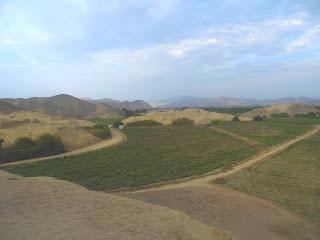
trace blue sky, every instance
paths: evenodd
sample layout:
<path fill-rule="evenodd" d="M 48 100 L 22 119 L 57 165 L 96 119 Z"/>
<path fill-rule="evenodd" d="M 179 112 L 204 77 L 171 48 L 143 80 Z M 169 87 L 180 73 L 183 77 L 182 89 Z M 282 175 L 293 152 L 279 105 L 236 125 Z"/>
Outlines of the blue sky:
<path fill-rule="evenodd" d="M 106 97 L 121 99 L 138 99 L 158 100 L 180 95 L 191 95 L 207 97 L 223 96 L 269 98 L 292 96 L 320 96 L 320 0 L 314 0 L 161 0 L 54 0 L 0 0 L 0 97 L 17 97 L 48 96 L 62 93 L 66 93 L 81 97 L 101 98 Z"/>

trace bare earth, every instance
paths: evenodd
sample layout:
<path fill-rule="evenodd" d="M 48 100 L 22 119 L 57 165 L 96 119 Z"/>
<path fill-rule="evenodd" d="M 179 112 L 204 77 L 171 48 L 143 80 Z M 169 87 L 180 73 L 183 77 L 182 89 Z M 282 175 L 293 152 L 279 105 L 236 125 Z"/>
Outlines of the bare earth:
<path fill-rule="evenodd" d="M 25 178 L 4 172 L 0 170 L 0 240 L 7 240 L 59 240 L 63 239 L 74 240 L 179 240 L 224 240 L 231 239 L 226 234 L 193 219 L 186 214 L 167 208 L 153 205 L 100 192 L 89 191 L 82 187 L 68 182 L 45 177 Z"/>
<path fill-rule="evenodd" d="M 64 157 L 68 157 L 70 156 L 82 154 L 88 152 L 94 151 L 105 148 L 117 145 L 122 143 L 126 141 L 127 137 L 120 131 L 116 129 L 112 128 L 110 128 L 112 138 L 107 140 L 101 141 L 96 144 L 86 147 L 61 154 L 47 157 L 37 158 L 35 159 L 18 161 L 10 163 L 0 164 L 0 167 L 17 165 L 21 164 L 32 163 L 40 161 L 43 161 L 51 159 L 56 159 L 58 160 Z"/>

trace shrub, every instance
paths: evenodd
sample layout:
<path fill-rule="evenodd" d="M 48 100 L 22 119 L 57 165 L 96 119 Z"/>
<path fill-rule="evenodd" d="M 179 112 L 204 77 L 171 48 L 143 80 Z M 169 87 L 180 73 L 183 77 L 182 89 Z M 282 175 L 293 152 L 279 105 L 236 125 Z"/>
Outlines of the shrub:
<path fill-rule="evenodd" d="M 1 137 L 0 140 L 0 147 L 1 149 L 3 142 L 4 144 L 4 141 Z"/>
<path fill-rule="evenodd" d="M 24 137 L 16 139 L 15 144 L 11 146 L 0 151 L 0 163 L 9 162 L 18 160 L 22 160 L 48 156 L 63 153 L 65 149 L 61 139 L 51 134 L 43 134 L 35 141 L 28 137 Z"/>
<path fill-rule="evenodd" d="M 232 120 L 232 121 L 237 122 L 241 121 L 240 120 L 238 116 L 234 116 Z"/>
<path fill-rule="evenodd" d="M 46 156 L 59 154 L 64 152 L 65 150 L 63 143 L 60 138 L 51 134 L 44 134 L 40 136 L 36 141 L 37 154 L 38 154 L 41 156 Z"/>
<path fill-rule="evenodd" d="M 274 118 L 289 118 L 289 117 L 288 113 L 284 112 L 282 113 L 272 114 L 271 117 Z"/>
<path fill-rule="evenodd" d="M 29 137 L 21 137 L 17 139 L 16 138 L 15 143 L 14 141 L 16 147 L 19 148 L 26 148 L 31 147 L 35 145 L 34 141 Z"/>
<path fill-rule="evenodd" d="M 100 138 L 101 139 L 105 139 L 111 136 L 111 133 L 109 128 L 94 127 L 92 128 L 87 129 L 88 131 L 96 137 Z"/>
<path fill-rule="evenodd" d="M 128 127 L 146 126 L 158 126 L 162 125 L 162 124 L 156 121 L 150 120 L 142 120 L 144 121 L 140 121 L 132 122 L 127 124 Z"/>
<path fill-rule="evenodd" d="M 193 120 L 186 118 L 179 118 L 181 119 L 177 119 L 172 122 L 172 125 L 192 125 L 194 124 Z"/>
<path fill-rule="evenodd" d="M 253 120 L 254 121 L 263 121 L 264 119 L 262 116 L 258 115 L 254 117 Z"/>
<path fill-rule="evenodd" d="M 309 112 L 307 115 L 308 118 L 315 118 L 318 116 L 313 112 Z"/>

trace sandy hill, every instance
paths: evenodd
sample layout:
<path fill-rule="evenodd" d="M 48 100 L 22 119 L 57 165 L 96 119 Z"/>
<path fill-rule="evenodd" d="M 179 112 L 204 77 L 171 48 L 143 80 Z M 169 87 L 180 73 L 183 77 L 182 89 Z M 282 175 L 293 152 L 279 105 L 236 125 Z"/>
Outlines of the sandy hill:
<path fill-rule="evenodd" d="M 40 240 L 44 239 L 51 240 L 61 239 L 80 240 L 103 240 L 107 239 L 122 240 L 194 240 L 232 240 L 226 234 L 199 222 L 181 212 L 167 208 L 144 203 L 136 200 L 124 198 L 101 192 L 90 191 L 82 187 L 68 182 L 45 177 L 25 178 L 4 172 L 0 170 L 0 192 L 5 194 L 0 194 L 0 231 L 2 240 L 10 240 L 27 239 Z"/>
<path fill-rule="evenodd" d="M 30 137 L 35 139 L 44 133 L 51 133 L 59 136 L 64 143 L 67 149 L 70 150 L 87 146 L 95 143 L 101 141 L 83 128 L 88 127 L 93 125 L 93 123 L 84 120 L 70 119 L 71 118 L 66 119 L 59 117 L 53 117 L 41 112 L 18 111 L 20 112 L 14 112 L 10 114 L 0 114 L 0 138 L 4 139 L 4 147 L 13 144 L 16 139 L 20 137 Z"/>
<path fill-rule="evenodd" d="M 115 117 L 119 116 L 119 112 L 111 107 L 107 106 L 97 103 L 93 103 L 79 99 L 69 95 L 61 94 L 63 95 L 59 95 L 51 97 L 33 98 L 25 99 L 21 98 L 15 99 L 3 99 L 3 100 L 23 109 L 31 111 L 40 111 L 50 115 L 57 116 L 77 118 L 83 118 L 106 117 Z"/>
<path fill-rule="evenodd" d="M 256 109 L 250 111 L 242 115 L 242 116 L 246 117 L 251 118 L 258 115 L 263 116 L 263 115 L 269 117 L 273 114 L 286 113 L 290 116 L 293 117 L 297 114 L 306 114 L 311 112 L 318 113 L 320 112 L 320 110 L 310 105 L 298 104 L 289 103 L 285 104 L 281 104 L 275 105 L 268 107 Z"/>
<path fill-rule="evenodd" d="M 102 103 L 112 107 L 116 109 L 123 110 L 121 109 L 132 110 L 142 110 L 146 109 L 149 110 L 153 108 L 151 105 L 146 102 L 141 100 L 129 101 L 121 101 L 105 98 L 107 99 L 103 99 L 95 100 L 95 102 Z"/>
<path fill-rule="evenodd" d="M 211 121 L 216 120 L 230 121 L 234 118 L 233 117 L 232 115 L 212 112 L 210 112 L 200 109 L 186 109 L 184 110 L 172 110 L 160 112 L 151 112 L 143 116 L 136 116 L 130 117 L 124 120 L 125 125 L 126 124 L 132 122 L 147 120 L 151 120 L 159 122 L 165 125 L 171 124 L 173 121 L 182 118 L 186 118 L 194 121 L 195 124 L 201 125 L 205 125 L 210 123 Z"/>
<path fill-rule="evenodd" d="M 23 109 L 19 107 L 9 103 L 5 101 L 1 101 L 0 99 L 0 114 L 8 114 L 19 111 L 22 111 Z"/>

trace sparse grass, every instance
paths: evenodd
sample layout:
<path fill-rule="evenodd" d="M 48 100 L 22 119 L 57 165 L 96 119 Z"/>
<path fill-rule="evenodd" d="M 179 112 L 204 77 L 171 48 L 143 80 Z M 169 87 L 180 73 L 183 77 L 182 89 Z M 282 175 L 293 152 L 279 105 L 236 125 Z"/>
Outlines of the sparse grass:
<path fill-rule="evenodd" d="M 285 119 L 280 118 L 278 119 L 269 119 L 264 121 L 260 121 L 226 122 L 221 121 L 213 123 L 214 125 L 218 127 L 245 137 L 251 138 L 267 146 L 273 146 L 284 142 L 297 136 L 302 134 L 313 127 L 311 125 L 320 122 L 319 120 L 309 119 Z"/>
<path fill-rule="evenodd" d="M 245 171 L 237 176 L 232 177 L 229 181 L 225 182 L 221 181 L 220 184 L 226 184 L 226 186 L 258 196 L 275 202 L 298 213 L 303 214 L 315 220 L 320 222 L 320 137 L 320 133 L 310 139 L 304 141 L 293 146 L 287 151 L 254 167 L 249 170 Z"/>
<path fill-rule="evenodd" d="M 198 174 L 202 174 L 216 169 L 228 167 L 237 162 L 243 161 L 259 151 L 260 147 L 254 147 L 250 146 L 244 142 L 237 140 L 227 135 L 219 133 L 207 127 L 203 127 L 190 125 L 186 126 L 176 126 L 132 127 L 125 128 L 124 132 L 128 137 L 128 141 L 121 145 L 106 149 L 77 156 L 69 157 L 59 160 L 51 160 L 5 168 L 5 170 L 14 173 L 27 177 L 32 176 L 49 176 L 74 182 L 94 190 L 109 190 L 123 188 L 134 188 L 144 186 L 144 185 L 183 178 Z"/>

